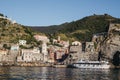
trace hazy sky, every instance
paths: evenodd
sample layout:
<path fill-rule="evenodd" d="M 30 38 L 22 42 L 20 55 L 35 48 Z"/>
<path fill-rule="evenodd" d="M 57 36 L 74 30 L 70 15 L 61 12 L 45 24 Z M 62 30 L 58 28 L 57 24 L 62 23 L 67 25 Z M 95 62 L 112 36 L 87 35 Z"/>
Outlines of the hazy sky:
<path fill-rule="evenodd" d="M 20 24 L 32 26 L 42 26 L 53 25 L 62 24 L 62 23 L 74 21 L 82 18 L 86 16 L 89 16 L 95 14 L 102 14 L 106 13 L 118 18 L 120 18 L 120 0 L 0 0 L 0 13 L 2 13 L 16 21 Z"/>

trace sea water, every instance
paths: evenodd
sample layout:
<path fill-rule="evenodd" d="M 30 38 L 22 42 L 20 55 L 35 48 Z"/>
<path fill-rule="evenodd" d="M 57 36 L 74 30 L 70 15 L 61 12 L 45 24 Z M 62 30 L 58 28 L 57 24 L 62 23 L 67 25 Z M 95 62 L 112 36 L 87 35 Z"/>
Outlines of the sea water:
<path fill-rule="evenodd" d="M 0 67 L 0 80 L 120 80 L 120 69 L 85 69 L 69 68 L 60 68 L 44 67 Z"/>

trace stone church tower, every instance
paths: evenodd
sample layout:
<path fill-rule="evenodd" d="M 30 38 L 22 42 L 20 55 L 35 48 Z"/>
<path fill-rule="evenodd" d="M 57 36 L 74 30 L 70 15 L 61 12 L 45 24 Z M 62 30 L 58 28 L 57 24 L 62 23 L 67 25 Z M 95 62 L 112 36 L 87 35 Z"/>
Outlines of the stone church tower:
<path fill-rule="evenodd" d="M 42 46 L 42 51 L 43 57 L 43 61 L 46 62 L 48 61 L 48 56 L 47 47 L 47 43 L 43 41 Z"/>

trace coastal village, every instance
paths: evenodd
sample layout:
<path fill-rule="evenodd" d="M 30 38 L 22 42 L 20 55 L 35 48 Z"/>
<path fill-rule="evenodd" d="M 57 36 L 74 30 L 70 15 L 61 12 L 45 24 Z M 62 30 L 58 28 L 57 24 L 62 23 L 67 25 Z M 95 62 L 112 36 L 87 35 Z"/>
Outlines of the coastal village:
<path fill-rule="evenodd" d="M 33 65 L 39 65 L 43 63 L 50 64 L 67 64 L 72 63 L 79 60 L 79 59 L 88 60 L 97 60 L 98 58 L 98 54 L 95 50 L 94 46 L 94 42 L 86 42 L 84 45 L 85 46 L 83 50 L 83 45 L 81 42 L 77 41 L 72 42 L 72 44 L 69 44 L 69 41 L 62 41 L 60 38 L 60 36 L 58 36 L 58 39 L 54 39 L 53 42 L 53 44 L 58 44 L 62 46 L 48 45 L 46 44 L 50 41 L 49 40 L 46 36 L 36 35 L 33 37 L 38 41 L 42 41 L 41 49 L 40 47 L 35 47 L 31 49 L 22 49 L 19 47 L 20 45 L 27 46 L 26 41 L 27 40 L 19 40 L 19 43 L 17 44 L 8 44 L 11 46 L 10 49 L 11 50 L 5 49 L 3 48 L 4 44 L 1 43 L 0 46 L 0 59 L 1 65 L 19 65 L 21 66 L 26 64 L 27 66 L 27 63 L 37 63 Z M 93 57 L 94 54 L 94 59 Z M 6 45 L 8 45 L 7 43 Z"/>
<path fill-rule="evenodd" d="M 119 52 L 120 54 L 120 24 L 115 24 L 111 23 L 109 26 L 109 28 L 108 32 L 93 34 L 93 37 L 91 42 L 86 42 L 74 41 L 70 43 L 68 39 L 68 41 L 61 40 L 61 38 L 59 35 L 57 39 L 53 39 L 51 44 L 48 43 L 50 43 L 50 39 L 46 36 L 40 35 L 38 34 L 34 35 L 34 39 L 42 44 L 38 46 L 40 47 L 27 48 L 29 49 L 22 48 L 19 46 L 27 47 L 31 45 L 32 44 L 25 44 L 28 42 L 25 40 L 19 40 L 17 44 L 9 43 L 3 43 L 5 42 L 0 43 L 0 65 L 3 66 L 43 66 L 60 65 L 68 65 L 73 63 L 79 60 L 91 61 L 106 60 L 107 60 L 112 63 L 112 61 L 116 52 Z M 8 45 L 10 48 L 11 49 L 7 49 Z M 14 20 L 13 25 L 15 22 Z"/>

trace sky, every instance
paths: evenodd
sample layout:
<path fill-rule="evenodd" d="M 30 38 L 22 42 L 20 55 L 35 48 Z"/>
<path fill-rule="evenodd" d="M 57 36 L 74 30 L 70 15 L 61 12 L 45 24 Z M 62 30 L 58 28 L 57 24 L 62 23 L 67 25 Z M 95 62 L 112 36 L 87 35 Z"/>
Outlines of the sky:
<path fill-rule="evenodd" d="M 17 23 L 28 26 L 41 26 L 58 25 L 67 22 L 75 21 L 87 16 L 89 16 L 95 14 L 101 15 L 102 14 L 106 14 L 106 13 L 114 17 L 119 18 L 120 18 L 120 0 L 0 0 L 0 13 L 1 13 L 10 18 L 13 20 L 16 20 Z"/>

